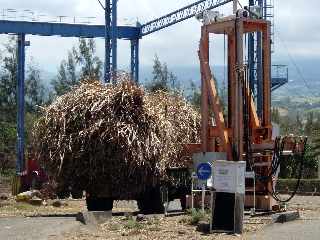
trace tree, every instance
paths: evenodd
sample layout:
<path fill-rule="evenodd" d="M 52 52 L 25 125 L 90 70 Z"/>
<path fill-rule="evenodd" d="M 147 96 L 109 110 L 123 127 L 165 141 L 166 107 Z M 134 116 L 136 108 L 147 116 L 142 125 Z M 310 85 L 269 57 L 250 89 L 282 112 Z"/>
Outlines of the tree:
<path fill-rule="evenodd" d="M 17 77 L 17 42 L 15 37 L 11 37 L 8 42 L 4 45 L 5 49 L 2 68 L 1 72 L 0 81 L 0 111 L 7 114 L 1 114 L 0 121 L 4 121 L 11 122 L 15 121 L 16 117 L 17 105 L 17 93 L 16 89 Z"/>
<path fill-rule="evenodd" d="M 56 95 L 59 96 L 69 91 L 73 86 L 77 84 L 82 80 L 99 80 L 102 74 L 102 61 L 96 55 L 96 48 L 95 43 L 93 39 L 86 40 L 80 37 L 79 42 L 77 47 L 73 47 L 72 51 L 69 50 L 67 60 L 63 60 L 60 64 L 56 78 L 51 82 L 53 86 Z"/>
<path fill-rule="evenodd" d="M 40 72 L 39 68 L 34 64 L 36 63 L 31 63 L 28 68 L 27 74 L 26 85 L 26 101 L 27 111 L 33 113 L 37 112 L 37 106 L 40 106 L 44 104 L 46 99 L 45 94 L 45 88 L 41 81 Z"/>
<path fill-rule="evenodd" d="M 77 63 L 80 64 L 81 68 L 80 79 L 99 80 L 102 74 L 102 62 L 96 54 L 96 45 L 94 39 L 89 39 L 87 40 L 83 38 L 80 38 L 79 41 L 78 49 L 73 48 L 73 52 Z"/>
<path fill-rule="evenodd" d="M 172 73 L 174 72 L 169 71 L 166 63 L 161 63 L 157 55 L 156 54 L 154 61 L 152 75 L 153 73 L 153 78 L 150 84 L 148 86 L 147 84 L 147 89 L 152 92 L 159 90 L 168 91 L 174 91 L 179 88 L 179 83 L 176 76 Z"/>
<path fill-rule="evenodd" d="M 271 110 L 271 116 L 272 122 L 279 124 L 280 122 L 280 116 L 279 109 L 275 107 L 274 106 Z"/>
<path fill-rule="evenodd" d="M 304 130 L 304 134 L 310 136 L 312 135 L 314 127 L 314 114 L 313 112 L 309 112 L 307 115 L 307 117 Z"/>
<path fill-rule="evenodd" d="M 188 98 L 191 104 L 197 108 L 200 109 L 201 103 L 201 93 L 200 88 L 196 86 L 196 84 L 192 81 L 190 82 L 191 88 L 191 93 Z"/>
<path fill-rule="evenodd" d="M 16 136 L 16 127 L 17 105 L 17 40 L 15 37 L 11 37 L 8 42 L 4 45 L 5 49 L 3 52 L 3 59 L 1 67 L 0 78 L 0 151 L 9 152 L 13 153 L 15 148 Z M 40 75 L 40 71 L 33 61 L 32 61 L 28 68 L 26 75 L 25 88 L 26 112 L 26 137 L 29 138 L 32 126 L 34 121 L 30 119 L 35 119 L 35 105 L 39 105 L 43 104 L 45 98 L 44 95 L 44 88 L 41 82 Z"/>
<path fill-rule="evenodd" d="M 65 60 L 63 60 L 60 64 L 58 72 L 56 79 L 53 79 L 51 83 L 52 83 L 55 93 L 55 94 L 59 96 L 65 93 L 70 90 L 70 88 L 75 84 L 70 84 L 69 78 L 67 74 L 66 66 L 67 64 Z"/>
<path fill-rule="evenodd" d="M 296 120 L 295 124 L 296 128 L 295 126 L 294 131 L 295 129 L 294 133 L 296 133 L 300 135 L 303 135 L 304 126 L 303 125 L 303 121 L 301 116 L 299 112 L 298 112 L 296 116 Z"/>

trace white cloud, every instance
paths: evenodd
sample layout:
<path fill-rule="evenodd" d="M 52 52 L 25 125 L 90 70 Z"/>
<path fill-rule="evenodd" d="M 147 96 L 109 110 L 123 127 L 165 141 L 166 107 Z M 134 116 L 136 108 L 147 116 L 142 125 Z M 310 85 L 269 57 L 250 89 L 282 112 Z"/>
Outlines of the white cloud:
<path fill-rule="evenodd" d="M 276 13 L 276 29 L 280 33 L 282 41 L 285 42 L 291 54 L 295 57 L 299 57 L 306 54 L 315 57 L 320 57 L 320 48 L 318 44 L 320 37 L 318 30 L 320 27 L 320 22 L 317 18 L 320 1 L 316 0 L 312 0 L 303 2 L 296 0 L 282 0 L 276 1 L 275 15 Z M 155 54 L 158 54 L 161 60 L 166 62 L 170 65 L 194 65 L 198 64 L 197 53 L 198 43 L 200 35 L 200 25 L 196 20 L 192 19 L 145 37 L 141 42 L 140 60 L 142 65 L 150 65 Z M 103 11 L 96 0 L 57 0 L 51 1 L 27 0 L 0 0 L 0 5 L 2 8 L 31 9 L 36 12 L 54 16 L 60 15 L 84 17 L 91 16 L 97 17 L 97 22 L 103 23 Z M 196 0 L 164 0 L 160 1 L 156 0 L 119 0 L 118 4 L 119 24 L 134 22 L 138 20 L 143 23 L 191 3 Z M 47 67 L 49 69 L 55 70 L 62 59 L 66 56 L 67 52 L 77 40 L 75 39 L 59 39 L 56 37 L 33 37 L 28 37 L 32 43 L 29 52 L 41 66 Z M 130 56 L 129 42 L 120 41 L 119 46 L 119 65 L 123 68 L 128 68 Z M 215 48 L 214 60 L 221 64 L 223 57 L 223 40 L 214 41 Z M 280 45 L 277 41 L 275 58 L 282 58 L 287 55 L 285 48 Z M 102 39 L 97 41 L 99 56 L 103 58 L 104 52 Z M 225 13 L 230 13 L 230 7 L 219 9 Z M 246 5 L 247 1 L 241 0 L 242 5 Z"/>

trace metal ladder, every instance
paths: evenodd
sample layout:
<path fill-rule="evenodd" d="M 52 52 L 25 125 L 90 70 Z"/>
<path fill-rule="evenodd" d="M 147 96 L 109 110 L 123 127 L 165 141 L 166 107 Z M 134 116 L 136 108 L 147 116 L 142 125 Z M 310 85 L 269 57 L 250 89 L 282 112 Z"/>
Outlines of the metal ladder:
<path fill-rule="evenodd" d="M 275 52 L 274 51 L 274 33 L 275 29 L 274 18 L 274 0 L 264 0 L 263 9 L 263 18 L 271 22 L 271 42 L 272 40 L 271 49 L 271 53 Z"/>

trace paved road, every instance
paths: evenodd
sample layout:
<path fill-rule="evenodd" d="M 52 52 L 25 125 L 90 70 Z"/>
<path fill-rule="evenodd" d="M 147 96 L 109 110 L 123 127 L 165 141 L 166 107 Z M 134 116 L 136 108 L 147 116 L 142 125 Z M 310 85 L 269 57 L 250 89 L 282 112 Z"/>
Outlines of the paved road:
<path fill-rule="evenodd" d="M 61 239 L 62 233 L 70 231 L 74 231 L 80 227 L 80 223 L 76 221 L 74 217 L 50 217 L 30 218 L 17 217 L 13 218 L 0 218 L 0 239 L 7 240 L 34 240 L 57 239 Z"/>
<path fill-rule="evenodd" d="M 281 224 L 281 223 L 272 224 L 263 229 L 262 231 L 252 235 L 248 236 L 248 239 L 257 240 L 304 240 L 302 239 L 309 240 L 320 240 L 320 219 L 313 218 L 315 219 L 303 220 L 298 220 Z"/>

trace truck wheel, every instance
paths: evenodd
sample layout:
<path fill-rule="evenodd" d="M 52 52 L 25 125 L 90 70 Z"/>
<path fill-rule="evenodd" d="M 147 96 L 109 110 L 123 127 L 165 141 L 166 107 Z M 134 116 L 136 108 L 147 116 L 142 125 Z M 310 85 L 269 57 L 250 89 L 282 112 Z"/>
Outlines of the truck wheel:
<path fill-rule="evenodd" d="M 83 192 L 80 190 L 72 190 L 71 193 L 72 198 L 75 199 L 82 199 L 83 195 Z"/>
<path fill-rule="evenodd" d="M 163 203 L 161 197 L 160 188 L 158 187 L 150 189 L 149 190 L 145 192 L 141 199 L 138 199 L 137 202 L 139 208 L 142 213 L 147 214 L 158 213 L 162 213 L 164 212 L 164 208 Z"/>
<path fill-rule="evenodd" d="M 182 211 L 185 211 L 186 209 L 186 196 L 182 196 L 181 198 L 180 196 L 180 200 Z"/>
<path fill-rule="evenodd" d="M 58 191 L 57 194 L 58 198 L 61 199 L 65 199 L 69 197 L 70 195 L 70 191 L 68 190 L 60 190 L 62 191 Z"/>
<path fill-rule="evenodd" d="M 37 176 L 32 175 L 31 184 L 30 189 L 33 190 L 39 190 L 38 184 L 39 186 Z"/>
<path fill-rule="evenodd" d="M 88 211 L 108 211 L 112 210 L 113 206 L 113 199 L 109 198 L 102 198 L 86 197 L 86 202 Z"/>

